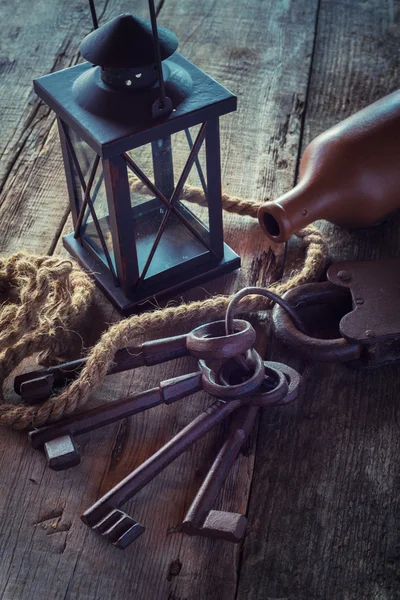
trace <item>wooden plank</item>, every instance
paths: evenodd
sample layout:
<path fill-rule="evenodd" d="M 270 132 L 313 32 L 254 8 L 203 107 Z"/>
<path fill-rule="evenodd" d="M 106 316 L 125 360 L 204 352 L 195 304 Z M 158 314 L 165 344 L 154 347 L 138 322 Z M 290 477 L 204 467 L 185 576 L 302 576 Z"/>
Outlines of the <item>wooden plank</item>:
<path fill-rule="evenodd" d="M 92 27 L 89 11 L 86 4 L 76 0 L 67 5 L 60 0 L 52 2 L 42 0 L 35 3 L 35 11 L 26 2 L 19 2 L 17 7 L 11 2 L 3 2 L 4 18 L 0 27 L 2 34 L 2 61 L 0 67 L 7 76 L 7 85 L 2 86 L 0 92 L 0 109 L 2 116 L 2 129 L 0 147 L 0 252 L 10 252 L 21 248 L 21 239 L 26 250 L 52 252 L 68 213 L 68 203 L 65 191 L 65 180 L 54 114 L 33 94 L 32 79 L 41 75 L 70 66 L 81 60 L 79 53 L 79 43 Z M 148 14 L 140 1 L 120 3 L 108 0 L 97 3 L 99 18 L 108 20 L 124 10 L 136 10 L 140 14 Z"/>
<path fill-rule="evenodd" d="M 214 543 L 204 540 L 183 538 L 176 551 L 174 546 L 167 546 L 163 543 L 161 548 L 169 557 L 167 566 L 173 574 L 179 572 L 179 576 L 168 574 L 166 585 L 172 597 L 185 597 L 193 591 L 193 581 L 197 581 L 196 594 L 200 597 L 230 598 L 234 593 L 236 584 L 237 550 L 222 543 Z M 297 103 L 297 93 L 305 89 L 307 78 L 307 65 L 304 65 L 304 72 L 299 75 L 301 82 L 292 83 L 292 87 L 288 84 L 283 104 L 276 108 L 265 107 L 270 119 L 278 121 L 278 131 L 289 129 L 288 135 L 289 147 L 286 139 L 277 134 L 275 139 L 271 140 L 275 156 L 279 156 L 279 152 L 287 152 L 288 160 L 286 167 L 280 163 L 281 171 L 277 179 L 271 168 L 267 185 L 277 187 L 290 184 L 293 179 L 296 156 L 296 146 L 295 141 L 300 128 L 301 108 Z M 185 458 L 186 466 L 185 477 L 177 490 L 177 496 L 170 500 L 176 502 L 177 510 L 168 515 L 170 520 L 164 518 L 166 529 L 175 530 L 201 481 L 221 438 L 219 436 L 210 443 L 201 446 L 196 452 L 199 467 L 193 479 L 193 468 L 197 466 Z M 243 148 L 253 144 L 257 134 L 246 136 L 247 118 L 251 123 L 259 111 L 260 102 L 266 90 L 258 89 L 259 97 L 241 97 L 240 101 L 247 103 L 234 118 L 242 119 L 242 125 L 229 130 L 227 135 L 223 129 L 222 138 L 225 150 L 224 181 L 229 184 L 230 180 L 226 173 L 235 172 L 229 162 L 229 146 L 238 147 L 244 142 L 240 139 L 244 132 L 246 138 Z M 222 497 L 219 505 L 233 509 L 245 511 L 253 458 L 253 451 L 249 450 L 248 454 L 240 459 Z M 252 242 L 262 247 L 265 243 L 257 228 L 253 227 L 255 239 L 245 238 L 239 241 L 237 228 L 241 226 L 237 218 L 228 217 L 227 237 L 232 236 L 231 244 L 236 248 L 239 242 L 244 245 L 241 254 L 246 258 L 245 273 L 252 269 L 259 268 L 260 260 L 257 266 L 248 264 L 259 250 L 249 246 Z M 192 46 L 182 48 L 183 52 L 192 60 L 204 68 L 208 68 L 202 51 L 197 51 L 197 37 Z M 255 183 L 246 177 L 245 166 L 238 158 L 234 156 L 234 167 L 239 170 L 236 181 L 247 181 L 251 187 Z M 225 68 L 223 73 L 217 76 L 227 85 L 236 90 L 235 78 L 231 73 L 231 68 Z M 263 272 L 255 271 L 249 275 L 249 281 L 255 281 L 255 275 L 265 284 L 268 262 L 264 258 Z M 152 369 L 151 382 L 168 375 L 168 368 Z M 260 75 L 265 68 L 265 64 L 259 64 L 255 75 L 252 70 L 244 75 L 250 86 L 252 79 Z M 177 420 L 174 406 L 160 414 L 164 424 L 168 418 Z M 160 479 L 154 482 L 156 493 L 150 488 L 150 498 L 161 492 L 166 480 Z M 155 414 L 150 428 L 156 432 L 160 429 L 160 422 Z M 219 283 L 206 286 L 207 292 L 220 291 Z M 261 157 L 257 167 L 263 175 L 265 157 Z M 171 467 L 173 479 L 175 468 L 181 477 L 182 468 L 179 464 Z M 171 22 L 175 24 L 180 22 L 176 14 L 171 12 Z M 275 51 L 280 59 L 284 48 L 279 45 Z M 187 494 L 187 499 L 184 505 L 178 500 L 183 493 Z M 255 52 L 245 38 L 241 43 L 248 46 L 248 52 Z M 199 297 L 201 290 L 190 292 L 189 297 Z M 161 22 L 169 24 L 163 10 Z M 292 114 L 294 99 L 295 93 L 297 110 Z M 84 565 L 80 565 L 77 570 L 85 575 Z M 190 487 L 184 490 L 183 481 L 189 482 Z M 212 64 L 208 71 L 215 77 Z M 266 116 L 259 119 L 261 124 L 266 122 Z M 281 13 L 282 8 L 275 7 L 276 13 Z M 208 29 L 210 21 L 206 21 L 203 26 Z M 269 90 L 270 82 L 267 78 L 265 84 Z M 199 39 L 202 39 L 203 30 L 199 30 Z M 287 34 L 295 37 L 296 32 L 292 31 Z M 280 79 L 275 87 L 283 86 Z M 227 123 L 227 119 L 222 121 L 223 128 Z M 244 58 L 242 51 L 238 63 Z M 269 15 L 273 24 L 274 15 Z M 147 597 L 152 597 L 153 592 L 149 592 Z M 150 559 L 154 565 L 154 555 Z M 285 126 L 280 123 L 283 117 Z M 245 88 L 246 82 L 240 82 Z M 151 431 L 146 431 L 150 438 Z M 155 506 L 150 503 L 150 510 Z M 110 487 L 111 481 L 104 489 Z M 293 15 L 287 17 L 294 20 Z M 185 418 L 189 416 L 185 410 Z M 236 35 L 243 33 L 238 30 Z M 235 228 L 233 232 L 231 222 Z M 190 50 L 196 54 L 190 54 Z"/>
<path fill-rule="evenodd" d="M 32 88 L 32 79 L 50 71 L 68 66 L 76 55 L 76 48 L 72 43 L 71 33 L 83 16 L 78 7 L 78 2 L 71 2 L 71 13 L 66 16 L 61 2 L 36 2 L 34 11 L 30 10 L 26 3 L 2 2 L 2 22 L 0 26 L 2 43 L 0 70 L 4 78 L 0 91 L 0 109 L 2 117 L 2 130 L 0 144 L 0 155 L 1 159 L 0 178 L 3 185 L 18 156 L 24 151 L 25 144 L 33 127 L 44 117 Z M 80 26 L 88 28 L 91 24 L 88 17 L 85 25 Z M 65 21 L 71 25 L 70 30 L 65 25 Z"/>
<path fill-rule="evenodd" d="M 223 146 L 223 181 L 225 189 L 234 194 L 257 199 L 280 193 L 293 182 L 304 101 L 308 80 L 309 58 L 311 54 L 316 3 L 268 3 L 268 9 L 263 3 L 247 2 L 236 3 L 222 2 L 209 13 L 203 4 L 173 2 L 169 0 L 161 13 L 163 20 L 169 18 L 171 24 L 190 18 L 193 33 L 178 35 L 184 42 L 183 52 L 187 57 L 238 95 L 238 112 L 222 120 L 221 138 Z M 235 597 L 241 549 L 224 543 L 183 537 L 178 558 L 182 565 L 179 575 L 172 580 L 171 598 L 227 599 Z M 270 280 L 268 246 L 259 231 L 258 224 L 229 215 L 224 218 L 227 242 L 241 255 L 243 265 L 240 275 L 232 285 L 228 281 L 224 286 L 224 292 L 253 284 L 267 285 Z M 255 450 L 253 437 L 244 453 L 240 457 L 218 502 L 218 507 L 246 513 L 248 494 L 250 488 Z M 216 441 L 203 452 L 202 468 L 187 489 L 186 510 L 204 476 L 204 468 L 210 461 L 217 446 Z M 215 287 L 207 286 L 207 290 L 220 291 Z M 291 57 L 287 52 L 289 45 Z"/>
<path fill-rule="evenodd" d="M 79 56 L 78 46 L 80 41 L 93 27 L 87 2 L 80 0 L 72 0 L 67 4 L 61 0 L 50 1 L 40 0 L 35 3 L 34 11 L 26 2 L 13 3 L 8 1 L 2 2 L 0 71 L 4 82 L 0 89 L 0 113 L 2 117 L 2 130 L 0 138 L 0 186 L 2 190 L 9 173 L 21 153 L 26 153 L 31 133 L 46 116 L 47 112 L 41 104 L 33 91 L 32 80 L 44 74 L 67 67 L 76 62 Z M 118 15 L 120 10 L 129 9 L 146 15 L 146 7 L 136 0 L 132 2 L 118 5 L 112 1 L 98 0 L 96 4 L 99 21 Z"/>
<path fill-rule="evenodd" d="M 179 533 L 179 525 L 222 439 L 226 426 L 211 434 L 170 467 L 125 507 L 148 528 L 134 546 L 122 554 L 107 545 L 80 522 L 79 516 L 89 505 L 190 421 L 210 402 L 203 394 L 176 406 L 163 407 L 79 439 L 84 457 L 81 467 L 65 473 L 54 473 L 44 468 L 44 458 L 28 447 L 23 435 L 5 431 L 1 443 L 5 451 L 0 455 L 4 492 L 0 499 L 3 543 L 0 550 L 3 568 L 0 578 L 0 598 L 123 598 L 133 595 L 140 599 L 177 598 L 232 599 L 236 592 L 239 549 L 222 542 L 187 538 Z M 227 191 L 255 198 L 280 194 L 293 183 L 307 85 L 317 2 L 282 3 L 277 0 L 266 6 L 253 0 L 244 0 L 239 6 L 225 0 L 221 3 L 168 0 L 162 8 L 160 22 L 173 29 L 181 40 L 180 51 L 239 95 L 240 111 L 222 120 L 223 178 Z M 42 184 L 43 194 L 33 185 L 30 203 L 30 223 L 5 236 L 2 249 L 8 252 L 30 236 L 29 247 L 36 250 L 59 248 L 57 241 L 67 213 L 55 213 L 53 200 L 65 191 L 60 159 L 49 165 L 57 151 L 56 138 L 48 124 L 46 141 L 55 150 L 43 160 L 51 176 Z M 243 270 L 185 294 L 184 299 L 204 297 L 211 293 L 229 292 L 246 284 L 267 284 L 276 267 L 270 248 L 256 222 L 230 215 L 226 219 L 226 241 L 243 256 Z M 152 386 L 158 381 L 195 368 L 195 361 L 187 361 L 109 378 L 96 395 L 97 400 L 107 400 Z M 226 509 L 245 512 L 252 475 L 255 445 L 253 439 L 236 464 L 218 504 Z M 25 150 L 15 164 L 32 184 L 38 155 L 33 151 L 27 170 L 23 170 Z M 19 201 L 19 188 L 12 190 L 7 181 L 7 207 L 17 198 L 19 205 L 14 211 L 28 220 Z M 98 294 L 96 305 L 102 313 L 101 322 L 115 319 L 115 315 Z M 45 231 L 43 224 L 44 219 L 51 219 Z M 16 450 L 9 456 L 9 446 Z"/>
<path fill-rule="evenodd" d="M 304 372 L 305 386 L 303 398 L 291 408 L 264 412 L 260 430 L 249 514 L 251 528 L 245 542 L 237 599 L 244 600 L 272 598 L 304 600 L 334 598 L 358 600 L 390 600 L 399 597 L 398 555 L 398 500 L 399 442 L 397 431 L 399 385 L 398 366 L 387 367 L 371 372 L 355 372 L 344 366 L 307 364 Z M 305 120 L 303 147 L 317 135 L 340 120 L 397 88 L 398 54 L 395 50 L 397 26 L 392 5 L 376 1 L 362 3 L 322 0 L 320 7 L 315 52 Z M 324 229 L 329 237 L 331 260 L 375 258 L 399 255 L 399 216 L 395 215 L 379 228 L 349 232 L 325 224 Z M 272 355 L 295 365 L 296 360 L 275 342 Z"/>

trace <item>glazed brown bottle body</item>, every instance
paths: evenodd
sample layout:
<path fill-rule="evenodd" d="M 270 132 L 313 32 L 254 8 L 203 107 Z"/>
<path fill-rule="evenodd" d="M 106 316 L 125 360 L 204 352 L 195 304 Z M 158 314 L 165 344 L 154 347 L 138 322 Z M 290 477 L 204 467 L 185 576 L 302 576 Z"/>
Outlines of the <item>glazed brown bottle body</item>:
<path fill-rule="evenodd" d="M 375 224 L 400 206 L 400 91 L 396 91 L 362 110 L 315 138 L 305 150 L 300 166 L 299 183 L 290 191 L 274 201 L 266 203 L 260 207 L 258 214 L 259 221 L 268 236 L 275 241 L 283 242 L 300 229 L 318 219 L 323 219 L 345 227 L 363 227 Z"/>

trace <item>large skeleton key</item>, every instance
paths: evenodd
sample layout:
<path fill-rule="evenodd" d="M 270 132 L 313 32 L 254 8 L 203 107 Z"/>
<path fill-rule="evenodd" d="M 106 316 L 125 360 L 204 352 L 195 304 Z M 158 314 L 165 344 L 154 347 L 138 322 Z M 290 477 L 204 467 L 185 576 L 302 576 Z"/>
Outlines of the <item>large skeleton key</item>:
<path fill-rule="evenodd" d="M 55 470 L 62 470 L 80 464 L 80 453 L 73 436 L 96 429 L 164 403 L 168 404 L 192 394 L 202 389 L 204 377 L 201 371 L 199 372 L 163 381 L 157 387 L 137 395 L 131 396 L 87 411 L 54 424 L 30 432 L 29 437 L 33 448 L 44 447 L 49 467 Z M 224 335 L 224 321 L 218 321 L 198 327 L 187 335 L 145 343 L 135 349 L 142 354 L 131 356 L 132 364 L 156 364 L 188 353 L 200 359 L 211 358 L 229 358 L 239 352 L 246 352 L 255 341 L 255 331 L 247 321 L 235 320 L 235 333 L 228 336 Z M 247 382 L 243 394 L 259 386 L 255 379 L 264 376 L 258 372 L 257 377 L 253 376 Z M 220 396 L 226 397 L 227 389 L 222 389 Z M 126 355 L 122 365 L 126 365 Z M 124 349 L 125 355 L 129 349 Z"/>
<path fill-rule="evenodd" d="M 241 541 L 246 531 L 247 519 L 245 515 L 231 512 L 211 510 L 237 457 L 253 428 L 260 406 L 282 405 L 292 402 L 296 399 L 301 378 L 298 372 L 284 364 L 267 361 L 264 364 L 267 376 L 269 368 L 277 369 L 285 375 L 288 383 L 288 390 L 285 396 L 277 399 L 270 392 L 269 386 L 265 385 L 266 390 L 259 390 L 248 399 L 248 405 L 239 410 L 232 424 L 228 437 L 219 451 L 187 513 L 182 524 L 182 530 L 189 535 L 199 535 L 221 539 L 237 543 Z M 218 380 L 228 386 L 230 382 L 230 367 L 235 366 L 230 363 L 226 363 L 218 374 Z M 237 375 L 237 364 L 235 370 Z"/>
<path fill-rule="evenodd" d="M 256 337 L 255 331 L 249 322 L 235 318 L 234 325 L 234 333 L 225 336 L 224 321 L 217 321 L 197 327 L 188 334 L 148 341 L 138 345 L 121 349 L 117 351 L 107 374 L 113 374 L 145 366 L 149 367 L 179 358 L 192 355 L 196 358 L 229 358 L 252 347 Z M 20 374 L 14 378 L 14 390 L 28 403 L 37 403 L 50 397 L 54 388 L 63 386 L 78 376 L 88 359 L 84 358 L 36 371 Z"/>
<path fill-rule="evenodd" d="M 108 371 L 108 375 L 122 372 L 144 366 L 150 366 L 189 355 L 186 343 L 187 335 L 178 336 L 149 341 L 139 345 L 123 348 L 117 351 L 113 362 Z M 14 391 L 21 396 L 25 402 L 33 404 L 50 397 L 53 389 L 64 386 L 78 376 L 88 359 L 83 358 L 35 371 L 23 373 L 14 378 Z"/>
<path fill-rule="evenodd" d="M 253 389 L 249 388 L 249 380 L 233 386 L 216 386 L 227 396 L 235 399 L 226 400 L 218 400 L 203 412 L 172 439 L 99 500 L 83 514 L 82 519 L 86 524 L 103 535 L 112 543 L 120 548 L 124 548 L 144 531 L 143 527 L 118 508 L 135 495 L 168 465 L 211 429 L 217 425 L 238 408 L 244 405 L 248 399 L 240 396 L 240 392 L 249 390 L 250 394 L 257 391 L 265 378 L 264 365 L 256 352 L 252 351 L 254 373 L 251 379 Z M 269 369 L 274 379 L 274 389 L 269 392 L 270 398 L 278 401 L 286 396 L 288 391 L 287 379 L 280 371 Z M 203 370 L 203 376 L 208 377 L 208 372 Z"/>
<path fill-rule="evenodd" d="M 106 538 L 117 547 L 123 549 L 138 537 L 145 529 L 141 524 L 135 521 L 128 515 L 118 508 L 125 503 L 137 493 L 168 465 L 210 430 L 222 421 L 242 404 L 240 400 L 223 401 L 218 400 L 202 413 L 159 450 L 101 498 L 82 515 L 83 522 Z"/>
<path fill-rule="evenodd" d="M 139 394 L 127 397 L 92 409 L 54 424 L 32 431 L 28 434 L 31 444 L 35 448 L 44 448 L 49 468 L 56 470 L 64 470 L 79 464 L 81 459 L 80 453 L 73 437 L 107 425 L 164 403 L 169 404 L 202 390 L 202 372 L 194 373 L 163 381 L 156 387 Z"/>
<path fill-rule="evenodd" d="M 212 507 L 222 488 L 230 470 L 254 425 L 258 411 L 258 407 L 244 407 L 239 410 L 233 422 L 228 437 L 220 449 L 188 511 L 182 524 L 182 532 L 191 535 L 199 535 L 218 538 L 233 542 L 240 542 L 246 532 L 247 518 L 242 514 L 223 511 L 212 510 Z"/>

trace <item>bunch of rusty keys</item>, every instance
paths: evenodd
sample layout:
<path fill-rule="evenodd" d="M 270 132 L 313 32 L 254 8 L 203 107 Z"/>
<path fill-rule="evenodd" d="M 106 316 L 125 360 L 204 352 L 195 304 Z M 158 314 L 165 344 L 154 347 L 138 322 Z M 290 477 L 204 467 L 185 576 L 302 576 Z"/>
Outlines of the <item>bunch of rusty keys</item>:
<path fill-rule="evenodd" d="M 201 368 L 197 372 L 163 381 L 156 387 L 145 392 L 126 397 L 106 405 L 100 406 L 54 424 L 32 431 L 29 435 L 31 443 L 34 448 L 44 447 L 49 467 L 55 470 L 61 470 L 80 464 L 80 455 L 74 437 L 154 407 L 162 403 L 169 404 L 199 391 L 203 388 L 204 384 Z M 255 331 L 247 321 L 235 320 L 236 332 L 227 338 L 224 334 L 224 322 L 220 321 L 201 326 L 186 335 L 146 342 L 141 345 L 129 348 L 132 370 L 141 364 L 152 365 L 171 360 L 179 356 L 192 355 L 199 359 L 208 359 L 213 358 L 226 359 L 252 348 L 255 341 Z M 241 389 L 244 394 L 261 384 L 263 377 L 259 372 L 257 377 L 250 378 Z M 123 367 L 126 368 L 128 349 L 125 349 Z M 221 389 L 222 397 L 226 396 L 227 390 Z M 66 365 L 58 365 L 60 371 Z M 116 358 L 117 366 L 120 361 Z M 33 381 L 38 381 L 36 376 Z M 211 383 L 211 391 L 214 389 Z"/>
<path fill-rule="evenodd" d="M 237 542 L 243 538 L 247 521 L 244 515 L 211 509 L 234 461 L 253 426 L 260 406 L 286 404 L 296 399 L 300 378 L 296 371 L 280 363 L 264 361 L 254 349 L 255 331 L 247 321 L 233 320 L 232 313 L 235 306 L 233 302 L 225 323 L 220 321 L 198 327 L 186 336 L 178 336 L 130 348 L 130 352 L 138 355 L 151 349 L 149 361 L 153 364 L 188 354 L 199 358 L 199 372 L 161 382 L 159 387 L 89 411 L 30 433 L 31 444 L 36 448 L 44 446 L 50 466 L 55 469 L 63 469 L 78 464 L 80 457 L 72 436 L 89 431 L 163 403 L 171 403 L 203 389 L 218 399 L 171 440 L 87 510 L 82 517 L 83 521 L 119 548 L 125 548 L 144 531 L 144 527 L 118 508 L 131 498 L 169 464 L 211 429 L 237 410 L 228 438 L 220 450 L 188 512 L 182 525 L 182 531 L 192 535 L 205 535 Z M 216 373 L 207 364 L 210 359 L 228 359 Z M 245 294 L 243 290 L 237 297 L 236 302 Z"/>

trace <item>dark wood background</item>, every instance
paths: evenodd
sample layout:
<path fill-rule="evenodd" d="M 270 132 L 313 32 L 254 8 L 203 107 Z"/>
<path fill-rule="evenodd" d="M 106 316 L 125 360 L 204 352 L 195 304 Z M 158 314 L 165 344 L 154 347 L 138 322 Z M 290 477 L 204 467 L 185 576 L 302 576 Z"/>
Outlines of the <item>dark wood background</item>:
<path fill-rule="evenodd" d="M 272 340 L 267 353 L 304 370 L 306 384 L 302 399 L 290 408 L 264 411 L 257 431 L 238 460 L 217 505 L 249 514 L 248 534 L 242 546 L 183 536 L 178 527 L 227 428 L 213 432 L 177 461 L 127 505 L 127 511 L 147 526 L 145 534 L 125 553 L 112 548 L 81 523 L 79 515 L 102 494 L 171 437 L 208 403 L 201 395 L 179 406 L 162 407 L 81 438 L 84 456 L 81 467 L 59 474 L 46 469 L 43 456 L 30 448 L 24 434 L 2 429 L 0 437 L 0 597 L 5 600 L 35 599 L 254 600 L 388 600 L 400 598 L 399 453 L 398 367 L 387 367 L 371 373 L 354 372 L 339 365 L 302 365 Z M 174 30 L 180 39 L 180 51 L 239 96 L 239 112 L 222 119 L 223 181 L 227 192 L 258 200 L 282 194 L 295 183 L 300 155 L 309 141 L 330 126 L 399 86 L 399 1 L 384 0 L 160 0 L 158 22 Z M 54 116 L 34 97 L 32 78 L 75 64 L 79 60 L 78 45 L 91 26 L 86 0 L 0 0 L 0 151 L 1 155 L 0 250 L 3 256 L 22 248 L 38 253 L 65 254 L 59 239 L 71 229 L 65 181 Z M 277 275 L 282 250 L 276 247 L 277 262 L 256 222 L 230 215 L 225 216 L 226 240 L 243 258 L 242 270 L 185 294 L 185 299 L 233 291 L 245 285 L 265 285 Z M 365 259 L 399 255 L 398 216 L 374 230 L 349 232 L 326 226 L 332 260 L 357 258 Z M 159 379 L 186 372 L 194 363 L 184 361 L 109 378 L 96 395 L 98 402 L 152 386 Z M 147 15 L 147 1 L 97 0 L 100 23 L 126 11 Z M 88 328 L 92 338 L 118 315 L 98 293 Z M 287 273 L 297 258 L 297 244 L 290 242 Z"/>

